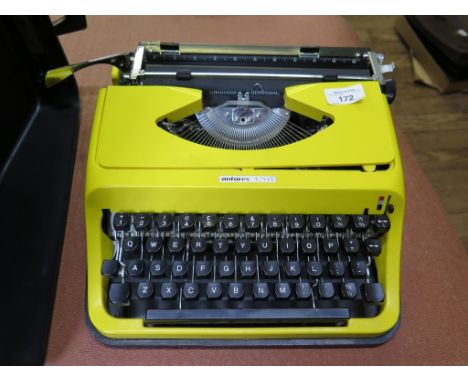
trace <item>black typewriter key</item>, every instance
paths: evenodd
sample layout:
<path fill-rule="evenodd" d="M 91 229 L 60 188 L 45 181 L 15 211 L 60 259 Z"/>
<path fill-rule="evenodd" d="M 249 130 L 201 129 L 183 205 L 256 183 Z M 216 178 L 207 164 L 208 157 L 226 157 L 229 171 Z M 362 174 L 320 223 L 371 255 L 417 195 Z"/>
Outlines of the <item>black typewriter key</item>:
<path fill-rule="evenodd" d="M 185 232 L 193 230 L 195 225 L 195 219 L 193 215 L 194 214 L 182 214 L 178 216 L 178 223 L 181 231 Z"/>
<path fill-rule="evenodd" d="M 283 222 L 284 220 L 284 216 L 282 215 L 268 215 L 267 218 L 267 229 L 270 231 L 278 232 L 282 231 Z"/>
<path fill-rule="evenodd" d="M 140 231 L 147 230 L 149 227 L 150 220 L 148 214 L 134 214 L 133 217 L 134 226 L 135 230 Z"/>
<path fill-rule="evenodd" d="M 332 228 L 337 231 L 343 231 L 347 228 L 349 221 L 349 217 L 346 215 L 332 215 L 331 218 Z"/>
<path fill-rule="evenodd" d="M 226 232 L 233 232 L 238 230 L 240 220 L 238 215 L 236 214 L 228 214 L 223 216 L 221 220 L 223 229 Z"/>
<path fill-rule="evenodd" d="M 212 262 L 210 261 L 197 261 L 195 264 L 195 273 L 197 277 L 207 277 L 211 274 L 212 268 Z"/>
<path fill-rule="evenodd" d="M 384 291 L 382 285 L 379 283 L 367 283 L 363 285 L 363 290 L 364 298 L 368 303 L 375 304 L 379 304 L 383 302 L 384 300 Z"/>
<path fill-rule="evenodd" d="M 255 275 L 256 271 L 256 262 L 252 261 L 242 261 L 239 268 L 240 270 L 241 277 L 251 277 Z"/>
<path fill-rule="evenodd" d="M 368 215 L 353 215 L 352 218 L 352 224 L 353 230 L 360 232 L 368 230 L 370 219 Z"/>
<path fill-rule="evenodd" d="M 176 283 L 170 282 L 166 283 L 162 283 L 161 286 L 161 297 L 164 299 L 170 299 L 174 298 L 177 294 L 177 288 Z"/>
<path fill-rule="evenodd" d="M 380 255 L 381 251 L 381 243 L 379 239 L 367 239 L 365 243 L 365 250 L 368 255 L 372 256 L 376 256 Z"/>
<path fill-rule="evenodd" d="M 174 261 L 171 268 L 173 276 L 176 277 L 184 277 L 186 274 L 188 270 L 188 262 L 184 261 L 176 261 L 178 260 Z"/>
<path fill-rule="evenodd" d="M 232 261 L 220 261 L 218 266 L 218 270 L 220 277 L 229 277 L 233 275 L 234 273 L 234 262 Z"/>
<path fill-rule="evenodd" d="M 192 300 L 198 298 L 199 292 L 199 288 L 198 283 L 190 282 L 184 284 L 183 289 L 183 294 L 184 298 L 188 300 Z"/>
<path fill-rule="evenodd" d="M 266 277 L 273 277 L 278 275 L 279 271 L 279 266 L 277 261 L 265 261 L 263 264 L 263 271 Z"/>
<path fill-rule="evenodd" d="M 183 238 L 179 237 L 170 237 L 168 241 L 168 251 L 173 254 L 181 253 L 185 248 L 185 242 Z"/>
<path fill-rule="evenodd" d="M 344 275 L 345 271 L 345 266 L 343 262 L 341 261 L 331 261 L 329 264 L 329 272 L 331 276 L 336 277 L 341 277 Z"/>
<path fill-rule="evenodd" d="M 335 289 L 333 283 L 329 282 L 320 282 L 318 285 L 318 292 L 320 297 L 324 299 L 332 299 L 335 293 Z"/>
<path fill-rule="evenodd" d="M 129 214 L 125 213 L 115 213 L 113 219 L 113 226 L 116 231 L 124 231 L 128 229 L 130 224 L 130 219 Z"/>
<path fill-rule="evenodd" d="M 242 299 L 244 294 L 244 288 L 242 283 L 230 283 L 228 289 L 228 295 L 231 300 L 235 300 Z"/>
<path fill-rule="evenodd" d="M 156 253 L 160 251 L 163 245 L 163 241 L 162 238 L 158 237 L 148 237 L 146 240 L 145 247 L 147 252 L 150 253 Z"/>
<path fill-rule="evenodd" d="M 354 254 L 358 253 L 360 248 L 359 241 L 358 239 L 352 238 L 347 238 L 343 240 L 345 252 L 346 251 L 349 254 Z"/>
<path fill-rule="evenodd" d="M 295 287 L 296 293 L 298 299 L 307 299 L 311 297 L 312 293 L 312 289 L 309 283 L 297 283 Z"/>
<path fill-rule="evenodd" d="M 301 245 L 302 252 L 305 254 L 313 254 L 316 252 L 317 248 L 316 239 L 303 239 Z"/>
<path fill-rule="evenodd" d="M 288 228 L 290 232 L 299 232 L 303 230 L 305 225 L 305 219 L 303 215 L 289 215 L 288 218 Z"/>
<path fill-rule="evenodd" d="M 249 214 L 251 215 L 246 215 L 244 216 L 244 220 L 245 230 L 249 232 L 254 232 L 259 231 L 259 230 L 261 226 L 261 219 L 260 215 L 253 214 L 255 215 Z"/>
<path fill-rule="evenodd" d="M 341 285 L 341 293 L 343 298 L 346 299 L 354 299 L 357 295 L 357 290 L 356 286 L 354 282 L 343 282 Z"/>
<path fill-rule="evenodd" d="M 375 217 L 375 222 L 374 226 L 376 231 L 381 234 L 383 234 L 387 232 L 390 228 L 390 221 L 387 215 L 378 215 L 376 216 Z"/>
<path fill-rule="evenodd" d="M 266 299 L 269 295 L 269 288 L 267 283 L 254 283 L 253 288 L 253 292 L 254 298 L 259 300 Z"/>
<path fill-rule="evenodd" d="M 155 220 L 156 228 L 161 231 L 169 231 L 172 229 L 173 219 L 173 214 L 162 213 L 157 215 Z"/>
<path fill-rule="evenodd" d="M 289 283 L 276 283 L 275 286 L 275 294 L 278 300 L 279 299 L 287 299 L 290 297 L 291 293 L 291 289 Z"/>
<path fill-rule="evenodd" d="M 217 238 L 213 240 L 213 250 L 215 254 L 225 254 L 229 249 L 229 244 L 227 239 L 223 238 Z"/>
<path fill-rule="evenodd" d="M 222 293 L 222 288 L 221 283 L 215 282 L 211 282 L 207 284 L 206 290 L 207 298 L 210 299 L 217 299 L 221 297 Z"/>
<path fill-rule="evenodd" d="M 114 260 L 104 260 L 101 267 L 101 274 L 106 277 L 113 277 L 116 273 L 118 269 L 119 265 L 118 261 Z"/>
<path fill-rule="evenodd" d="M 309 226 L 312 231 L 317 232 L 324 231 L 326 227 L 326 219 L 325 215 L 309 215 Z"/>
<path fill-rule="evenodd" d="M 337 239 L 333 238 L 335 239 L 324 239 L 323 242 L 323 247 L 326 254 L 334 254 L 338 253 L 339 248 L 339 244 Z"/>
<path fill-rule="evenodd" d="M 237 253 L 240 254 L 245 254 L 249 253 L 251 249 L 251 245 L 249 239 L 243 238 L 237 238 L 235 242 L 235 248 Z"/>
<path fill-rule="evenodd" d="M 202 230 L 207 231 L 211 231 L 216 229 L 217 223 L 217 215 L 215 214 L 203 214 L 201 217 L 200 221 Z"/>
<path fill-rule="evenodd" d="M 284 266 L 286 275 L 290 277 L 295 277 L 299 276 L 301 272 L 300 263 L 299 261 L 287 261 Z"/>
<path fill-rule="evenodd" d="M 207 246 L 207 242 L 205 238 L 201 237 L 195 237 L 197 238 L 193 238 L 191 242 L 191 248 L 193 253 L 202 253 L 206 250 Z"/>
<path fill-rule="evenodd" d="M 321 262 L 319 261 L 308 261 L 307 264 L 307 272 L 309 276 L 315 277 L 319 277 L 321 276 L 323 271 Z"/>
<path fill-rule="evenodd" d="M 126 252 L 132 252 L 136 250 L 138 246 L 138 243 L 139 241 L 137 237 L 125 237 L 123 240 L 123 251 Z"/>
<path fill-rule="evenodd" d="M 141 260 L 132 260 L 127 262 L 127 272 L 129 276 L 133 277 L 137 277 L 141 275 L 143 273 L 144 269 L 144 262 Z"/>
<path fill-rule="evenodd" d="M 117 283 L 113 284 L 110 284 L 109 288 L 109 292 L 108 295 L 110 303 L 118 305 L 122 305 L 127 303 L 129 296 L 130 291 L 129 289 L 129 285 L 126 283 Z"/>
<path fill-rule="evenodd" d="M 257 241 L 257 247 L 258 253 L 263 254 L 268 254 L 272 252 L 273 248 L 273 243 L 271 239 L 267 238 L 262 238 Z"/>
<path fill-rule="evenodd" d="M 141 282 L 138 284 L 137 293 L 138 297 L 143 299 L 148 298 L 152 296 L 154 290 L 153 283 L 149 282 Z"/>
<path fill-rule="evenodd" d="M 281 253 L 286 254 L 291 254 L 295 252 L 296 250 L 296 241 L 292 239 L 282 238 L 284 239 L 280 239 L 280 249 Z"/>
<path fill-rule="evenodd" d="M 365 277 L 367 273 L 367 267 L 366 262 L 365 262 L 361 260 L 352 260 L 350 264 L 351 272 L 352 276 L 355 277 Z"/>
<path fill-rule="evenodd" d="M 155 277 L 164 275 L 166 271 L 166 262 L 163 260 L 152 260 L 150 264 L 150 270 L 151 276 Z"/>

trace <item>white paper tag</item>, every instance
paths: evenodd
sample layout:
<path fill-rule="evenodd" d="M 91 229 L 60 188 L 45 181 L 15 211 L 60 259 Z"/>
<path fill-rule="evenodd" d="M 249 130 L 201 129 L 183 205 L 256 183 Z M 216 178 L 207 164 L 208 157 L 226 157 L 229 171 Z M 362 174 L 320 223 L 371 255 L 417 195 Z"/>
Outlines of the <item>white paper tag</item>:
<path fill-rule="evenodd" d="M 351 104 L 362 100 L 365 96 L 364 90 L 362 84 L 353 85 L 353 86 L 342 88 L 328 89 L 324 89 L 327 102 L 331 105 L 342 105 Z"/>
<path fill-rule="evenodd" d="M 223 176 L 219 176 L 219 182 L 222 183 L 276 183 L 276 176 L 249 176 L 229 175 L 225 175 Z"/>

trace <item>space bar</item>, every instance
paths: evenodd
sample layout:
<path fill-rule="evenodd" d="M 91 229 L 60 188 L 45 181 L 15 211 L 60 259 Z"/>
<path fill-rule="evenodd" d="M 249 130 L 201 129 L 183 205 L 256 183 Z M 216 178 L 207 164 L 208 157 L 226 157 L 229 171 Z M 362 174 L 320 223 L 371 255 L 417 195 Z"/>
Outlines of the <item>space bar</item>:
<path fill-rule="evenodd" d="M 249 325 L 283 325 L 296 323 L 307 324 L 336 324 L 346 322 L 349 318 L 349 313 L 348 309 L 314 309 L 309 309 L 184 309 L 153 309 L 147 310 L 145 322 L 148 326 L 157 325 Z"/>

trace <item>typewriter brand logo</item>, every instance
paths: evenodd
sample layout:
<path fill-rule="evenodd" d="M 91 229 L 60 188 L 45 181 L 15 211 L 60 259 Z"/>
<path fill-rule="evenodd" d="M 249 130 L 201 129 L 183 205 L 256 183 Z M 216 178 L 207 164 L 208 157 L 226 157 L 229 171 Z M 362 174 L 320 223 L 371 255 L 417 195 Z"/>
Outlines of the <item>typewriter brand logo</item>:
<path fill-rule="evenodd" d="M 277 179 L 276 180 L 276 176 L 249 176 L 229 175 L 219 176 L 219 182 L 222 183 L 276 183 Z"/>

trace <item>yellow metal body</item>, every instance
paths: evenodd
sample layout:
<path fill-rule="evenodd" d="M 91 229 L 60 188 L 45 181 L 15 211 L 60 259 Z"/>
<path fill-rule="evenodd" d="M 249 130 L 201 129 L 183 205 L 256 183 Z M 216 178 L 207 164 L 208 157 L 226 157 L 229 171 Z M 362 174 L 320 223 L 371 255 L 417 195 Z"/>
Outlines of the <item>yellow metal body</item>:
<path fill-rule="evenodd" d="M 260 150 L 240 151 L 211 148 L 188 142 L 159 128 L 155 123 L 164 118 L 176 120 L 202 110 L 201 90 L 159 86 L 110 86 L 100 91 L 89 148 L 86 187 L 86 212 L 88 275 L 88 310 L 90 321 L 100 334 L 111 339 L 245 339 L 339 338 L 377 337 L 385 334 L 395 326 L 399 317 L 399 268 L 405 198 L 402 168 L 394 129 L 387 101 L 376 82 L 361 82 L 365 92 L 364 100 L 348 105 L 329 105 L 325 100 L 324 89 L 354 85 L 342 82 L 301 85 L 285 89 L 285 106 L 291 110 L 320 120 L 325 115 L 335 120 L 331 126 L 304 140 L 282 147 Z M 376 259 L 380 281 L 385 291 L 385 301 L 378 316 L 371 318 L 351 318 L 346 326 L 212 327 L 145 327 L 142 319 L 115 318 L 108 314 L 106 307 L 107 282 L 100 274 L 102 260 L 112 257 L 112 243 L 101 228 L 102 210 L 137 212 L 248 213 L 361 214 L 366 208 L 370 214 L 380 214 L 377 205 L 380 196 L 385 198 L 385 205 L 391 200 L 395 210 L 390 216 L 392 228 L 384 237 L 382 254 Z M 219 183 L 219 177 L 225 175 L 260 175 L 277 177 L 275 183 Z"/>

